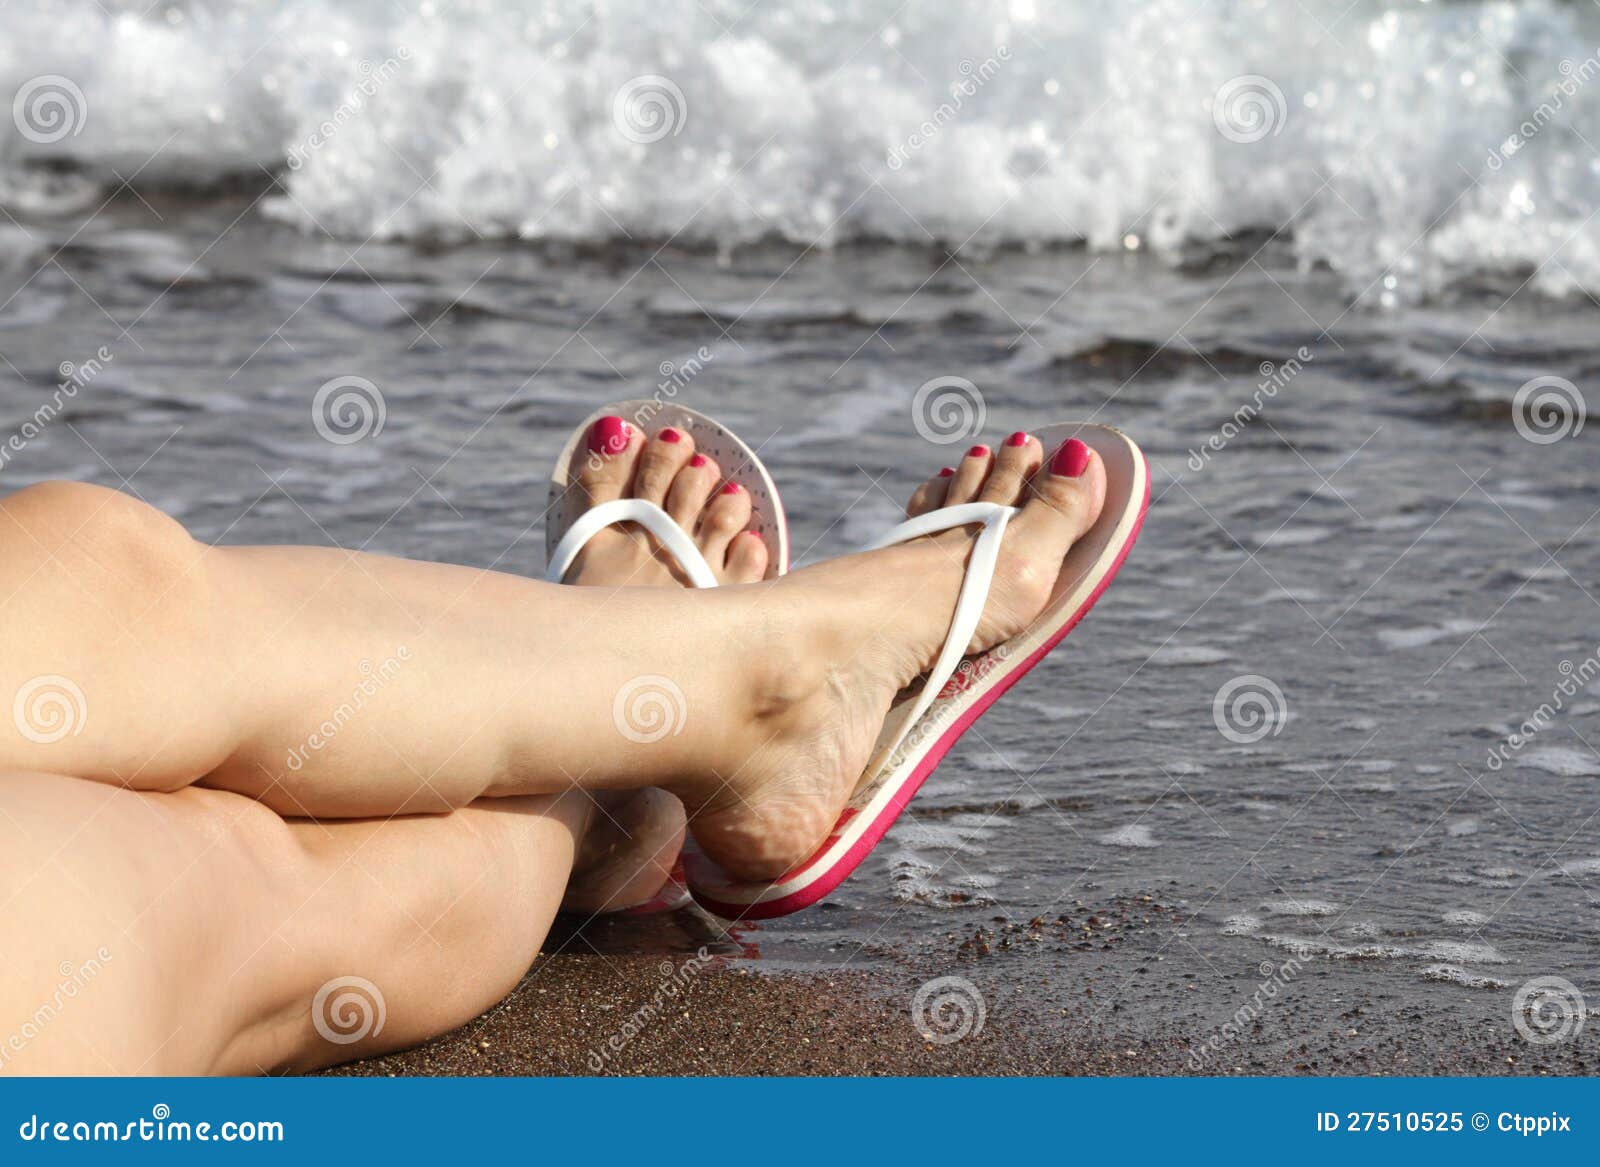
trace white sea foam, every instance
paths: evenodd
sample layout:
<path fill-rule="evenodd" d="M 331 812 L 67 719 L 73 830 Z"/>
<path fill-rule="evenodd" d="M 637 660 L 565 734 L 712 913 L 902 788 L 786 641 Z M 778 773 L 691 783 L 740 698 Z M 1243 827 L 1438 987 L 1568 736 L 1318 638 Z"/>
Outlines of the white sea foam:
<path fill-rule="evenodd" d="M 670 238 L 724 247 L 771 235 L 818 246 L 865 235 L 926 244 L 930 236 L 971 246 L 1081 240 L 1101 250 L 1137 246 L 1165 254 L 1245 230 L 1290 227 L 1301 259 L 1327 262 L 1357 290 L 1388 301 L 1480 273 L 1525 274 L 1547 293 L 1600 289 L 1600 169 L 1587 143 L 1600 138 L 1600 16 L 1590 5 L 1243 0 L 1146 0 L 973 0 L 960 4 L 749 4 L 747 0 L 606 0 L 528 5 L 512 0 L 398 6 L 379 0 L 289 0 L 273 6 L 230 2 L 65 4 L 38 0 L 0 10 L 0 91 L 8 99 L 41 74 L 65 76 L 81 92 L 87 116 L 56 141 L 31 140 L 0 120 L 0 198 L 27 160 L 69 157 L 99 170 L 188 180 L 286 166 L 288 196 L 267 203 L 273 216 L 355 238 L 490 235 L 546 239 Z"/>
<path fill-rule="evenodd" d="M 1425 980 L 1444 983 L 1451 983 L 1474 989 L 1499 989 L 1507 987 L 1507 982 L 1487 975 L 1470 971 L 1454 965 L 1446 964 L 1437 964 L 1423 968 L 1419 975 Z"/>
<path fill-rule="evenodd" d="M 1564 746 L 1550 746 L 1531 749 L 1515 761 L 1519 767 L 1538 769 L 1563 777 L 1600 776 L 1600 766 L 1592 752 Z"/>
<path fill-rule="evenodd" d="M 1130 848 L 1150 848 L 1158 845 L 1147 825 L 1135 823 L 1119 827 L 1101 834 L 1097 841 L 1103 845 Z"/>
<path fill-rule="evenodd" d="M 1325 900 L 1306 898 L 1285 897 L 1263 902 L 1262 908 L 1275 915 L 1311 917 L 1332 916 L 1340 911 L 1340 905 Z"/>

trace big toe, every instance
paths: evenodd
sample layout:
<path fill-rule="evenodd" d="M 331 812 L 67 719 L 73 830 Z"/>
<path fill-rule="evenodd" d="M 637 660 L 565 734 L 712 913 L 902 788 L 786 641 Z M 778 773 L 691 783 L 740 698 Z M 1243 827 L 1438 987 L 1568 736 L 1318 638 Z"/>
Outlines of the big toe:
<path fill-rule="evenodd" d="M 586 438 L 586 454 L 581 462 L 577 477 L 578 484 L 592 504 L 604 503 L 624 496 L 629 489 L 645 440 L 642 432 L 616 415 L 606 415 L 596 420 L 590 427 Z"/>
<path fill-rule="evenodd" d="M 1090 446 L 1074 436 L 1061 444 L 1031 478 L 1031 496 L 1024 504 L 1023 516 L 1030 523 L 1049 528 L 1052 532 L 1069 541 L 1077 540 L 1093 525 L 1103 507 L 1106 491 L 1105 467 L 1101 458 Z"/>

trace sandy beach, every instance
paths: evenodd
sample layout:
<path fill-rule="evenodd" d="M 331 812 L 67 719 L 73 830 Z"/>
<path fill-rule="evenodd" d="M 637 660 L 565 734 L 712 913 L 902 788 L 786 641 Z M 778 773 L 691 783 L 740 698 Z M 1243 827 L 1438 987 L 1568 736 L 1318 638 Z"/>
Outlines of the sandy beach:
<path fill-rule="evenodd" d="M 1207 1051 L 1206 1008 L 1197 978 L 1160 952 L 1171 918 L 1160 906 L 1137 898 L 1050 921 L 991 923 L 966 937 L 945 936 L 946 956 L 937 963 L 903 960 L 871 968 L 827 973 L 765 972 L 749 958 L 664 952 L 653 955 L 595 950 L 647 946 L 657 926 L 599 922 L 588 939 L 568 930 L 552 938 L 560 954 L 541 957 L 510 997 L 473 1023 L 416 1049 L 338 1067 L 335 1075 L 1132 1075 L 1591 1075 L 1600 1067 L 1600 1046 L 1589 1033 L 1576 1041 L 1539 1046 L 1518 1040 L 1490 1009 L 1458 1009 L 1444 1001 L 1398 1010 L 1382 998 L 1325 1009 L 1328 970 L 1306 969 L 1306 978 L 1217 1051 Z M 914 1015 L 918 990 L 940 977 L 960 976 L 983 1000 L 983 1023 L 976 1024 L 972 995 L 963 995 L 941 1028 L 938 1014 Z M 1113 950 L 1140 962 L 1135 994 L 1119 984 L 1106 957 Z M 1249 974 L 1239 976 L 1241 1006 L 1250 1000 Z"/>

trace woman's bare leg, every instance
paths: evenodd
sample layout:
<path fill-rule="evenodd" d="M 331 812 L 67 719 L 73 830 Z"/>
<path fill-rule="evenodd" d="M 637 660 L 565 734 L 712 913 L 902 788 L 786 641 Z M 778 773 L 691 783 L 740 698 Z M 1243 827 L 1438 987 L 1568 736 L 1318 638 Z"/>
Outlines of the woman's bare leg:
<path fill-rule="evenodd" d="M 684 799 L 697 840 L 732 874 L 757 879 L 782 872 L 824 836 L 864 765 L 891 699 L 938 654 L 971 543 L 961 531 L 808 569 L 775 581 L 699 591 L 559 587 L 489 572 L 313 548 L 211 548 L 196 543 L 172 521 L 128 497 L 86 486 L 47 483 L 0 502 L 0 696 L 15 692 L 12 728 L 0 721 L 0 767 L 77 775 L 141 789 L 174 790 L 198 780 L 257 798 L 286 814 L 353 816 L 447 809 L 483 796 L 660 786 Z M 951 476 L 925 484 L 921 497 L 1018 503 L 976 644 L 994 644 L 1024 626 L 1042 607 L 1065 549 L 1092 522 L 1104 493 L 1103 467 L 1082 443 L 1070 442 L 1049 459 L 1037 441 L 1022 434 L 996 454 L 977 447 Z M 657 721 L 637 721 L 637 698 L 654 696 Z"/>
<path fill-rule="evenodd" d="M 648 750 L 618 731 L 613 698 L 642 675 L 680 672 L 688 702 L 704 711 L 745 707 L 737 649 L 718 634 L 719 613 L 667 591 L 576 589 L 487 571 L 310 547 L 209 547 L 193 541 L 177 523 L 132 498 L 102 488 L 62 482 L 29 488 L 0 501 L 0 695 L 13 700 L 13 719 L 0 719 L 0 766 L 67 774 L 147 790 L 175 790 L 199 780 L 258 798 L 284 813 L 326 817 L 448 810 L 484 794 L 557 793 L 574 787 L 633 788 L 704 764 L 718 744 L 718 719 L 704 714 Z M 687 644 L 701 658 L 691 673 L 682 666 Z"/>
<path fill-rule="evenodd" d="M 559 902 L 589 810 L 581 795 L 510 798 L 444 815 L 317 824 L 285 821 L 252 799 L 195 787 L 172 794 L 146 794 L 54 775 L 0 772 L 0 935 L 17 938 L 0 957 L 0 1070 L 22 1073 L 246 1073 L 315 1067 L 417 1043 L 466 1022 L 503 997 L 527 971 Z"/>

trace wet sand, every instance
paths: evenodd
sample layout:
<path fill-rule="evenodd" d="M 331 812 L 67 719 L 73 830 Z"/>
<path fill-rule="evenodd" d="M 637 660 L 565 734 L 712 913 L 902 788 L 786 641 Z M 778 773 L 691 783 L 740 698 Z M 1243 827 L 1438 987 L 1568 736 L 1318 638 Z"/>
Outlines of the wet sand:
<path fill-rule="evenodd" d="M 1448 1007 L 1427 1011 L 1352 1000 L 1334 1014 L 1324 1008 L 1330 992 L 1312 983 L 1339 971 L 1309 967 L 1216 1050 L 1204 1046 L 1216 1029 L 1193 975 L 1158 950 L 1175 921 L 1157 903 L 1137 898 L 1048 920 L 994 922 L 966 937 L 948 934 L 940 957 L 826 974 L 763 971 L 749 957 L 676 952 L 648 955 L 602 952 L 611 943 L 638 942 L 632 925 L 599 923 L 596 943 L 578 932 L 553 933 L 554 955 L 544 955 L 508 999 L 468 1025 L 418 1048 L 333 1069 L 339 1075 L 1173 1075 L 1591 1075 L 1600 1067 L 1595 1031 L 1542 1047 L 1518 1039 L 1508 1020 Z M 953 976 L 967 984 L 943 986 L 951 1007 L 912 1016 L 917 992 L 931 981 Z M 1122 983 L 1121 963 L 1144 955 L 1143 985 Z M 971 991 L 983 998 L 983 1023 L 977 1024 Z M 1073 972 L 1067 982 L 1056 971 L 1065 963 Z"/>

